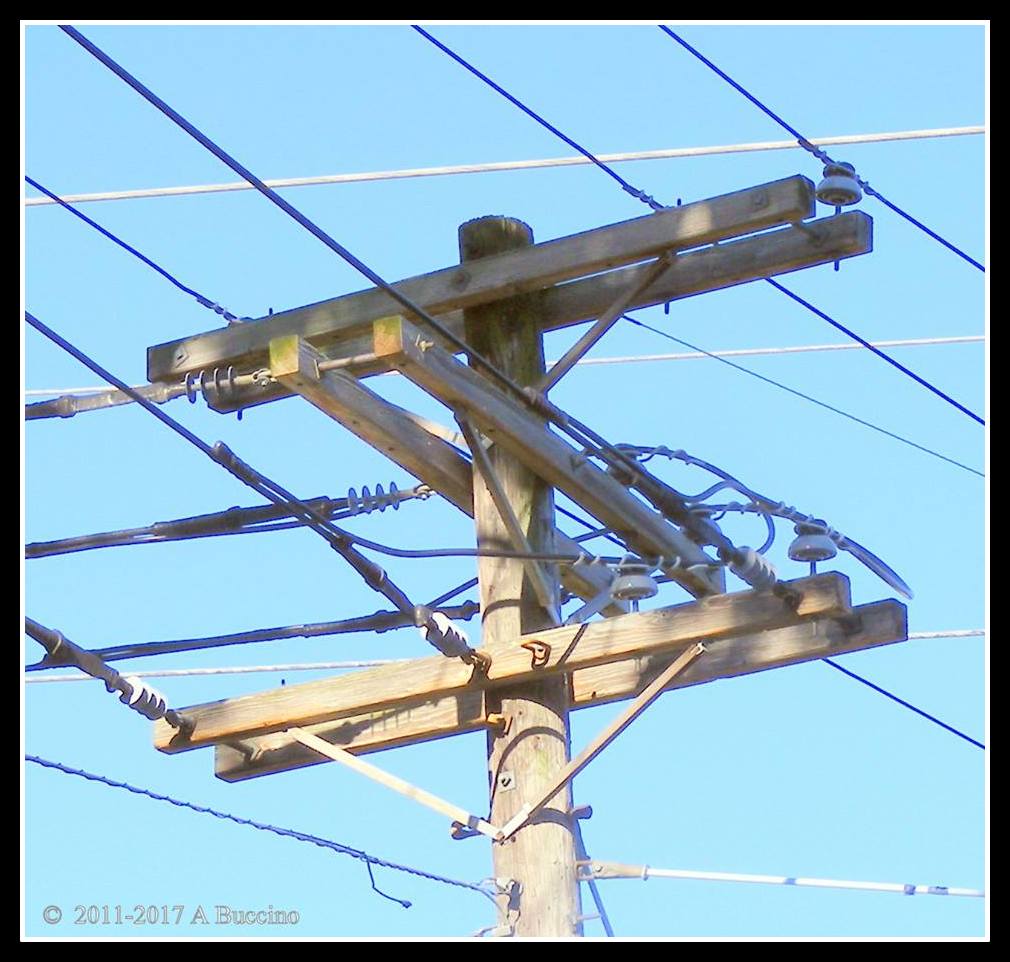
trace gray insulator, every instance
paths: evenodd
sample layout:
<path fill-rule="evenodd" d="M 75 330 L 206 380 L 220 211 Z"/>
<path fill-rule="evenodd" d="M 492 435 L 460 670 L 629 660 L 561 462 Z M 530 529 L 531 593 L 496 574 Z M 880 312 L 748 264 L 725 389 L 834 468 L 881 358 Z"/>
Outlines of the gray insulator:
<path fill-rule="evenodd" d="M 777 582 L 777 573 L 769 560 L 750 547 L 743 547 L 737 550 L 736 555 L 730 566 L 730 571 L 746 583 L 757 589 L 770 588 Z"/>
<path fill-rule="evenodd" d="M 644 568 L 627 568 L 621 569 L 611 586 L 611 595 L 615 600 L 637 602 L 656 596 L 658 592 L 658 585 Z"/>
<path fill-rule="evenodd" d="M 817 186 L 816 193 L 818 200 L 825 204 L 836 207 L 849 206 L 859 202 L 862 198 L 862 190 L 856 177 L 853 165 L 846 163 L 826 164 L 823 174 L 823 178 Z"/>
<path fill-rule="evenodd" d="M 468 637 L 464 631 L 456 625 L 443 612 L 434 612 L 428 622 L 419 628 L 422 637 L 430 644 L 447 657 L 460 657 L 470 652 Z"/>
<path fill-rule="evenodd" d="M 837 547 L 834 541 L 824 532 L 812 531 L 801 526 L 797 526 L 797 537 L 793 540 L 788 549 L 788 556 L 792 561 L 815 563 L 829 560 L 837 556 Z"/>

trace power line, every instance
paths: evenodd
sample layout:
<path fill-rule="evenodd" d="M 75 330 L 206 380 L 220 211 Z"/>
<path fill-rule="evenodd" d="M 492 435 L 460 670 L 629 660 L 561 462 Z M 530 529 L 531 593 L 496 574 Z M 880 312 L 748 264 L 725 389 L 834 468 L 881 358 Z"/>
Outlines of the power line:
<path fill-rule="evenodd" d="M 80 769 L 76 769 L 35 755 L 25 754 L 25 761 L 52 770 L 158 801 L 166 802 L 174 806 L 284 837 L 312 844 L 361 861 L 368 867 L 372 888 L 386 898 L 393 898 L 377 888 L 371 871 L 373 867 L 385 868 L 449 886 L 466 889 L 488 896 L 488 890 L 480 884 L 451 878 L 375 856 L 363 851 L 326 838 L 246 818 L 176 798 Z M 404 900 L 393 899 L 408 909 L 411 903 Z"/>
<path fill-rule="evenodd" d="M 608 165 L 569 137 L 450 48 L 419 27 L 414 25 L 414 29 L 455 61 L 537 122 L 588 157 L 602 170 L 618 183 L 627 193 L 646 204 L 655 211 L 666 209 L 665 205 L 660 204 L 644 191 L 631 185 Z M 764 278 L 771 284 L 862 344 L 925 387 L 984 426 L 984 420 L 931 384 L 877 348 L 871 348 L 870 343 L 836 321 L 770 278 Z"/>
<path fill-rule="evenodd" d="M 51 202 L 59 205 L 155 271 L 184 293 L 192 297 L 202 306 L 223 317 L 229 325 L 252 318 L 240 318 L 209 298 L 183 283 L 167 270 L 113 233 L 109 230 L 75 208 L 37 181 L 26 175 L 24 179 L 30 185 L 44 194 Z"/>
<path fill-rule="evenodd" d="M 598 167 L 611 178 L 627 193 L 658 211 L 664 206 L 643 191 L 633 186 L 606 163 L 495 82 L 488 76 L 418 25 L 412 25 L 412 29 L 456 62 L 493 89 L 528 116 L 578 152 L 590 162 Z"/>
<path fill-rule="evenodd" d="M 948 394 L 898 361 L 846 326 L 836 320 L 791 290 L 772 278 L 765 278 L 766 282 L 840 331 L 860 344 L 910 378 L 983 426 L 987 423 L 983 418 L 953 398 Z"/>
<path fill-rule="evenodd" d="M 291 673 L 327 670 L 346 670 L 376 667 L 397 662 L 401 659 L 381 659 L 361 661 L 339 661 L 203 668 L 170 669 L 130 672 L 131 677 L 169 678 L 211 676 L 256 673 Z M 947 638 L 985 637 L 985 629 L 961 629 L 955 630 L 920 632 L 910 632 L 907 636 L 908 641 Z M 83 675 L 32 675 L 24 677 L 25 684 L 78 682 L 92 680 Z M 436 603 L 432 602 L 429 606 L 434 607 Z"/>
<path fill-rule="evenodd" d="M 584 156 L 495 162 L 272 179 L 263 180 L 266 185 L 275 189 L 484 173 L 535 170 L 587 165 L 593 162 Z M 796 141 L 788 140 L 597 154 L 600 160 L 610 163 L 701 157 L 801 148 Z M 245 181 L 238 182 L 124 190 L 63 195 L 60 199 L 69 204 L 210 194 L 253 190 L 253 186 Z M 814 138 L 811 142 L 818 146 L 833 146 L 908 141 L 978 135 L 986 133 L 985 126 L 962 126 Z M 29 197 L 24 200 L 25 207 L 47 206 L 58 202 L 46 197 Z"/>
<path fill-rule="evenodd" d="M 638 363 L 695 360 L 717 357 L 786 356 L 796 354 L 863 350 L 863 345 L 859 343 L 799 345 L 774 347 L 741 348 L 673 354 L 634 355 L 578 359 L 575 366 L 599 366 Z M 957 335 L 951 336 L 878 340 L 870 343 L 875 347 L 910 347 L 943 346 L 985 342 L 985 335 Z M 101 393 L 107 390 L 104 386 L 88 386 L 32 389 L 24 390 L 24 397 L 82 396 Z M 137 390 L 152 387 L 152 385 L 133 385 Z M 555 362 L 549 361 L 548 367 Z"/>
<path fill-rule="evenodd" d="M 413 614 L 399 611 L 379 611 L 372 614 L 335 621 L 256 629 L 248 631 L 212 636 L 126 644 L 97 649 L 92 652 L 106 661 L 115 661 L 246 644 L 251 644 L 295 638 L 310 638 L 362 632 L 382 632 L 415 625 Z M 426 607 L 437 608 L 453 620 L 467 621 L 479 612 L 479 604 L 471 601 L 453 607 L 441 607 L 441 602 L 437 600 Z M 43 670 L 52 666 L 42 663 L 36 663 L 25 668 L 30 672 Z"/>
<path fill-rule="evenodd" d="M 709 352 L 669 333 L 625 314 L 625 319 L 636 325 L 687 348 L 725 364 L 739 371 L 870 429 L 980 477 L 985 477 L 984 473 L 963 463 L 844 410 L 741 365 L 716 352 Z"/>
<path fill-rule="evenodd" d="M 592 860 L 581 865 L 586 878 L 597 879 L 635 879 L 646 880 L 654 878 L 758 884 L 827 889 L 835 889 L 889 893 L 905 895 L 924 895 L 985 898 L 984 890 L 959 887 L 801 877 L 654 868 L 648 865 L 630 865 Z"/>
<path fill-rule="evenodd" d="M 321 536 L 359 574 L 369 587 L 386 597 L 401 611 L 413 613 L 414 607 L 402 590 L 390 580 L 383 569 L 363 556 L 354 548 L 351 536 L 334 525 L 322 514 L 240 459 L 220 441 L 212 447 L 180 423 L 105 369 L 85 353 L 26 311 L 25 318 L 30 325 L 110 384 L 127 394 L 164 424 L 238 479 L 276 505 L 284 505 L 293 516 L 304 521 L 307 526 Z"/>
<path fill-rule="evenodd" d="M 380 660 L 345 661 L 221 667 L 213 668 L 196 668 L 137 671 L 130 672 L 130 678 L 165 678 L 198 677 L 263 673 L 286 673 L 331 670 L 352 670 L 376 667 L 396 663 L 401 659 L 378 659 Z M 78 674 L 68 675 L 25 675 L 25 684 L 61 683 L 96 680 L 90 676 Z"/>
<path fill-rule="evenodd" d="M 661 23 L 659 29 L 685 49 L 745 97 L 790 134 L 796 138 L 798 145 L 814 155 L 817 159 L 826 164 L 836 163 L 824 151 L 815 146 L 795 128 L 676 33 Z M 916 218 L 892 202 L 861 178 L 857 178 L 864 191 L 877 199 L 894 212 L 979 270 L 985 273 L 985 267 L 978 261 L 928 227 Z"/>
<path fill-rule="evenodd" d="M 979 748 L 985 750 L 984 744 L 887 690 L 852 671 L 831 659 L 825 658 L 823 662 L 833 668 L 926 719 L 966 741 Z"/>
<path fill-rule="evenodd" d="M 583 446 L 588 455 L 600 457 L 613 467 L 636 472 L 636 466 L 615 447 L 581 421 L 559 409 L 540 393 L 527 391 L 488 359 L 410 298 L 383 278 L 304 214 L 279 195 L 248 169 L 154 93 L 123 67 L 73 27 L 61 24 L 60 29 L 189 135 L 258 190 L 263 195 L 376 286 L 382 289 L 432 331 L 438 334 L 466 356 L 473 367 L 482 369 L 520 403 L 548 419 L 570 438 Z M 642 473 L 632 474 L 641 485 L 650 480 Z"/>

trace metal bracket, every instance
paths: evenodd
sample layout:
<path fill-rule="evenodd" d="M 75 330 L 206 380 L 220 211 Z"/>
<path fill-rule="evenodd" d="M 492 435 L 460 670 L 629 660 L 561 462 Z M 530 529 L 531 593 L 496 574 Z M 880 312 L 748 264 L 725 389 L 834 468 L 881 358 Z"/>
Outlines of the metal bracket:
<path fill-rule="evenodd" d="M 532 669 L 538 669 L 543 667 L 549 662 L 551 651 L 551 647 L 548 643 L 539 641 L 530 641 L 520 645 L 524 649 L 530 651 L 532 656 L 531 665 Z"/>

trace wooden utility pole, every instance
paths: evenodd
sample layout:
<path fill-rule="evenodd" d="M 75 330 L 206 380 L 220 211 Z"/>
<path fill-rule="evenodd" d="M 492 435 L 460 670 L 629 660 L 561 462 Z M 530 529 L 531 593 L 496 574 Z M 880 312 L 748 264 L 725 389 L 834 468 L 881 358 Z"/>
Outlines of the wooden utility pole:
<path fill-rule="evenodd" d="M 538 244 L 527 224 L 505 217 L 486 217 L 461 225 L 459 264 L 397 282 L 396 288 L 439 321 L 401 313 L 402 303 L 378 287 L 149 348 L 149 378 L 201 391 L 215 411 L 238 410 L 296 394 L 474 518 L 478 545 L 498 553 L 478 559 L 482 636 L 479 650 L 441 654 L 181 709 L 176 728 L 163 718 L 155 723 L 154 745 L 167 754 L 214 747 L 217 776 L 231 783 L 332 761 L 449 820 L 456 839 L 478 834 L 491 839 L 501 935 L 563 937 L 582 935 L 578 861 L 587 859 L 573 822 L 572 780 L 663 692 L 906 640 L 906 608 L 893 600 L 853 607 L 847 578 L 829 572 L 768 586 L 727 593 L 722 570 L 696 540 L 584 451 L 564 430 L 550 430 L 533 406 L 457 356 L 460 336 L 519 386 L 548 391 L 626 311 L 866 253 L 872 249 L 872 221 L 859 211 L 815 220 L 815 186 L 804 177 L 793 177 Z M 359 756 L 478 730 L 487 732 L 490 811 L 486 818 Z M 628 601 L 613 597 L 614 571 L 554 526 L 555 487 L 641 558 L 659 559 L 660 570 L 691 600 L 647 611 L 627 613 Z M 459 431 L 397 407 L 363 384 L 362 378 L 395 370 L 451 412 Z M 571 759 L 569 712 L 620 700 L 629 705 Z M 546 376 L 542 332 L 594 321 Z M 590 603 L 582 623 L 560 626 L 559 588 Z M 536 560 L 542 553 L 573 559 L 560 570 Z"/>
<path fill-rule="evenodd" d="M 572 805 L 570 784 L 563 786 L 537 818 L 511 838 L 493 846 L 494 878 L 519 883 L 499 901 L 515 936 L 569 936 L 582 934 L 576 847 L 569 815 Z M 570 759 L 569 686 L 563 675 L 500 689 L 488 694 L 487 711 L 505 717 L 505 733 L 488 732 L 490 822 L 501 826 L 511 819 L 526 798 L 538 796 Z M 467 342 L 523 387 L 537 383 L 546 373 L 538 307 L 541 295 L 533 293 L 463 311 Z M 521 560 L 481 557 L 478 568 L 482 614 L 482 644 L 512 639 L 557 623 L 541 603 Z M 494 470 L 533 551 L 553 551 L 554 509 L 552 488 L 514 457 L 492 445 L 488 453 Z M 465 263 L 533 245 L 532 230 L 520 221 L 502 217 L 485 217 L 462 225 L 459 234 L 461 260 Z M 504 520 L 481 474 L 474 468 L 474 512 L 478 547 L 511 547 L 512 543 Z M 557 585 L 556 571 L 549 570 L 551 585 Z"/>

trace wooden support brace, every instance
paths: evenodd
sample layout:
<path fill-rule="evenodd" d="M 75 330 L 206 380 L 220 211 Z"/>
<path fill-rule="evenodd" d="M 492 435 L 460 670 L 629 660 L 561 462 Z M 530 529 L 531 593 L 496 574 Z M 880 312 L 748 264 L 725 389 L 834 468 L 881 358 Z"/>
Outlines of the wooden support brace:
<path fill-rule="evenodd" d="M 518 812 L 501 830 L 502 837 L 506 839 L 510 837 L 547 805 L 557 792 L 587 766 L 647 708 L 654 702 L 673 681 L 680 674 L 706 650 L 701 643 L 688 648 L 655 678 L 628 706 L 620 715 L 609 724 L 574 758 L 558 774 L 538 798 L 523 805 Z"/>
<path fill-rule="evenodd" d="M 311 733 L 296 727 L 287 730 L 292 739 L 319 754 L 373 780 L 406 797 L 447 817 L 451 820 L 496 840 L 501 834 L 498 829 L 462 808 L 379 768 L 322 739 Z"/>
<path fill-rule="evenodd" d="M 872 218 L 859 210 L 677 254 L 671 266 L 627 308 L 648 307 L 865 254 L 872 250 Z M 555 330 L 592 321 L 608 308 L 622 292 L 638 285 L 649 266 L 639 264 L 554 286 L 541 292 L 540 320 L 543 331 Z M 376 315 L 340 314 L 340 320 L 334 319 L 325 336 L 314 334 L 317 307 L 322 312 L 328 303 L 291 311 L 290 332 L 311 338 L 312 343 L 336 359 L 350 361 L 347 372 L 360 377 L 387 372 L 389 366 L 372 352 L 371 323 Z M 221 395 L 210 403 L 214 411 L 227 412 L 288 397 L 290 393 L 279 384 L 256 390 Z M 211 349 L 204 356 L 203 369 L 233 364 L 245 371 L 262 366 L 262 354 L 232 356 L 226 344 L 218 351 Z M 463 310 L 452 310 L 439 314 L 439 320 L 457 336 L 464 336 Z M 179 350 L 188 352 L 189 341 L 198 341 L 205 349 L 213 346 L 203 340 L 215 331 L 179 343 Z M 162 379 L 170 382 L 177 376 L 168 371 Z"/>
<path fill-rule="evenodd" d="M 455 447 L 430 432 L 409 413 L 387 401 L 353 377 L 338 371 L 320 372 L 321 354 L 302 338 L 292 336 L 276 339 L 270 343 L 270 371 L 274 378 L 426 484 L 471 518 L 474 513 L 471 465 Z M 603 565 L 580 564 L 565 567 L 561 575 L 562 582 L 568 590 L 582 598 L 592 598 L 609 587 L 614 575 Z M 582 553 L 580 545 L 561 531 L 555 531 L 555 547 L 559 552 Z M 624 614 L 629 609 L 626 603 L 614 601 L 606 609 L 606 614 Z"/>
<path fill-rule="evenodd" d="M 550 484 L 557 487 L 646 557 L 662 557 L 667 573 L 696 597 L 717 592 L 721 589 L 719 573 L 701 548 L 566 441 L 545 428 L 541 421 L 523 405 L 490 384 L 488 380 L 433 343 L 400 316 L 375 322 L 375 354 L 383 356 L 417 385 L 457 413 L 463 413 L 489 437 Z"/>
<path fill-rule="evenodd" d="M 548 371 L 538 386 L 541 392 L 546 393 L 604 336 L 617 321 L 655 282 L 669 267 L 672 262 L 672 256 L 664 254 L 638 276 L 634 285 L 622 292 L 597 320 L 565 353 Z"/>
<path fill-rule="evenodd" d="M 437 655 L 184 709 L 180 714 L 194 725 L 188 737 L 180 740 L 169 726 L 155 725 L 155 747 L 171 753 L 363 713 L 387 711 L 452 695 L 631 658 L 672 651 L 689 644 L 793 625 L 805 618 L 844 615 L 850 611 L 849 581 L 839 574 L 822 574 L 788 583 L 798 600 L 795 608 L 772 591 L 744 591 L 575 626 L 563 626 L 478 648 L 492 663 L 487 675 L 476 673 L 458 660 Z M 544 655 L 532 655 L 525 645 L 539 645 Z"/>
<path fill-rule="evenodd" d="M 803 176 L 794 177 L 678 207 L 515 251 L 397 282 L 396 288 L 430 313 L 438 315 L 548 287 L 570 279 L 649 259 L 667 250 L 691 248 L 806 219 L 815 213 L 814 184 Z M 232 365 L 243 367 L 265 357 L 271 339 L 293 333 L 308 338 L 318 347 L 324 347 L 361 326 L 401 309 L 399 302 L 382 290 L 372 289 L 149 348 L 148 376 L 151 381 L 179 379 L 187 373 Z"/>
<path fill-rule="evenodd" d="M 707 656 L 674 679 L 667 689 L 691 686 L 905 641 L 907 634 L 905 606 L 893 600 L 857 607 L 841 618 L 802 619 L 795 625 L 706 642 Z M 492 721 L 484 713 L 483 690 L 476 689 L 365 713 L 349 714 L 337 720 L 310 726 L 310 731 L 354 753 L 366 753 L 488 728 Z M 642 653 L 622 660 L 571 671 L 572 710 L 633 698 L 671 663 L 676 653 Z M 250 739 L 239 747 L 220 743 L 216 749 L 215 769 L 218 777 L 231 782 L 295 769 L 320 762 L 320 757 L 279 732 Z"/>

